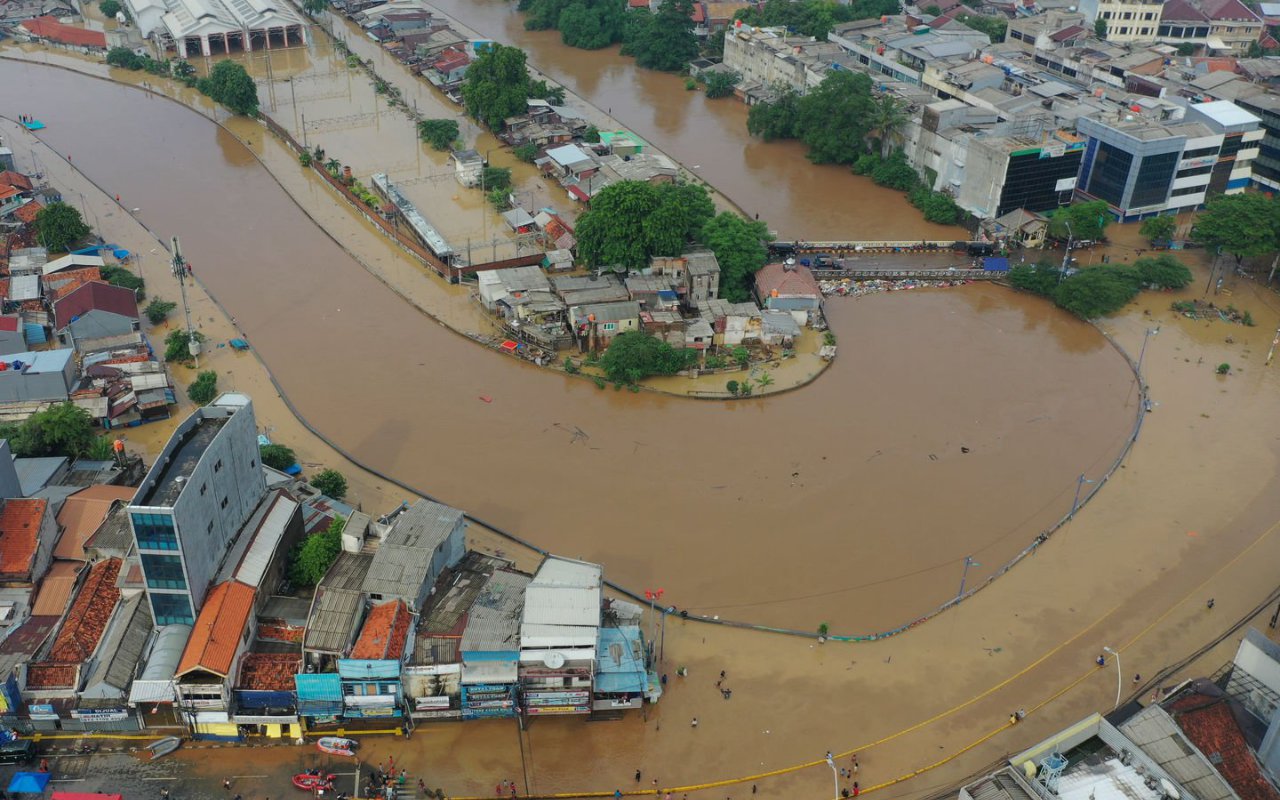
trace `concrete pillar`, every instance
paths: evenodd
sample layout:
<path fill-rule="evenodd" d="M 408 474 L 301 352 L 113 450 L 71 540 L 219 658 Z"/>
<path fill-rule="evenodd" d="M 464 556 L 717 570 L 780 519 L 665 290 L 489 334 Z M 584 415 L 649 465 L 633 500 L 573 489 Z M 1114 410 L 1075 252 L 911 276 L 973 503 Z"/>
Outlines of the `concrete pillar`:
<path fill-rule="evenodd" d="M 224 32 L 223 36 L 224 46 L 224 54 L 230 54 L 229 38 L 229 34 Z"/>
<path fill-rule="evenodd" d="M 245 52 L 252 52 L 251 36 L 249 30 L 244 29 L 242 33 L 243 48 Z"/>
<path fill-rule="evenodd" d="M 210 57 L 212 54 L 208 35 L 201 35 L 200 39 L 202 54 L 206 57 Z"/>
<path fill-rule="evenodd" d="M 266 45 L 266 50 L 271 50 L 272 46 L 270 37 L 271 33 L 271 29 L 269 28 L 264 29 L 264 34 Z"/>

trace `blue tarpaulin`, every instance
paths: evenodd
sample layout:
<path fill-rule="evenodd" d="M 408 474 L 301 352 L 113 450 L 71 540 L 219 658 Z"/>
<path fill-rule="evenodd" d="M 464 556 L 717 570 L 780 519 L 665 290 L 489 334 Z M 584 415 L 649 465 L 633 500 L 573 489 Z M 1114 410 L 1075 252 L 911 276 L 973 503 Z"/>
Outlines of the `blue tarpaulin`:
<path fill-rule="evenodd" d="M 1010 268 L 1009 259 L 1004 257 L 985 257 L 983 261 L 983 269 L 989 271 L 1008 271 Z"/>
<path fill-rule="evenodd" d="M 43 794 L 44 790 L 50 779 L 50 773 L 34 772 L 17 772 L 10 782 L 7 791 L 11 793 L 24 793 Z"/>

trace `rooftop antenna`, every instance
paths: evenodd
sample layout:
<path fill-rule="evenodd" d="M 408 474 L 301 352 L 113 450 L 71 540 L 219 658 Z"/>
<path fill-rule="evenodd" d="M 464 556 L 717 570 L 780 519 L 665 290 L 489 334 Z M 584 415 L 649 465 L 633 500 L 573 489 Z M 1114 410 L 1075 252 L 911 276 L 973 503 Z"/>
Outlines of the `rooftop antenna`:
<path fill-rule="evenodd" d="M 201 351 L 201 346 L 196 333 L 192 325 L 189 306 L 185 289 L 186 279 L 189 269 L 181 253 L 179 238 L 175 236 L 171 238 L 173 256 L 172 261 L 173 272 L 179 283 L 182 303 L 188 337 L 188 350 L 195 361 L 195 368 L 199 370 L 199 355 Z"/>

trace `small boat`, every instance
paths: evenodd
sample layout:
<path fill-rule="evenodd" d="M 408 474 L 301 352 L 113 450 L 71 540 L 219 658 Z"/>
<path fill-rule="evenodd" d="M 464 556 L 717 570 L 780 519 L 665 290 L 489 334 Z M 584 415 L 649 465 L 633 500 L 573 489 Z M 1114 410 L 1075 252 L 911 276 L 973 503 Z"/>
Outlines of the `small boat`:
<path fill-rule="evenodd" d="M 327 790 L 331 790 L 336 776 L 332 774 L 325 775 L 323 774 L 302 773 L 293 775 L 292 782 L 298 788 L 306 791 Z"/>
<path fill-rule="evenodd" d="M 151 760 L 155 760 L 171 753 L 180 747 L 182 740 L 178 737 L 170 736 L 158 740 L 147 747 L 151 752 Z"/>
<path fill-rule="evenodd" d="M 338 737 L 322 737 L 317 742 L 317 746 L 320 751 L 334 755 L 349 756 L 353 756 L 358 744 L 355 740 Z"/>

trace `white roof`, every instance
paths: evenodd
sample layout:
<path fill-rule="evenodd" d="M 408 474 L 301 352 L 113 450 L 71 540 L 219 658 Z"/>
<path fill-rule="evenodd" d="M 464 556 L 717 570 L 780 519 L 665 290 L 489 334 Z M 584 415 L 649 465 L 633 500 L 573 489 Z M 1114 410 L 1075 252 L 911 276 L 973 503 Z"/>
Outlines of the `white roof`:
<path fill-rule="evenodd" d="M 533 649 L 580 648 L 595 647 L 598 637 L 598 629 L 594 627 L 533 624 L 524 624 L 520 630 L 520 640 L 522 651 Z"/>
<path fill-rule="evenodd" d="M 39 276 L 34 274 L 13 275 L 10 284 L 9 300 L 16 301 L 40 299 Z"/>
<path fill-rule="evenodd" d="M 590 648 L 559 648 L 522 651 L 520 657 L 520 663 L 547 663 L 549 655 L 552 659 L 556 655 L 561 656 L 564 661 L 594 661 L 596 657 L 596 650 L 594 646 Z"/>
<path fill-rule="evenodd" d="M 255 588 L 260 588 L 267 569 L 285 533 L 287 525 L 300 504 L 282 493 L 274 503 L 266 518 L 256 532 L 252 543 L 245 554 L 236 572 L 236 580 Z"/>
<path fill-rule="evenodd" d="M 514 660 L 504 661 L 480 661 L 466 662 L 462 663 L 461 683 L 467 685 L 493 683 L 514 683 L 518 677 L 518 662 Z"/>
<path fill-rule="evenodd" d="M 1280 3 L 1260 3 L 1258 7 L 1261 13 L 1265 16 L 1280 16 Z"/>
<path fill-rule="evenodd" d="M 69 254 L 47 263 L 42 268 L 43 275 L 48 275 L 64 269 L 74 268 L 105 267 L 105 260 L 98 256 Z"/>
<path fill-rule="evenodd" d="M 286 3 L 273 0 L 163 0 L 168 11 L 162 19 L 171 36 L 177 37 L 220 32 L 230 33 L 302 25 L 302 20 Z"/>
<path fill-rule="evenodd" d="M 594 564 L 552 556 L 544 561 L 526 591 L 522 621 L 524 625 L 583 626 L 595 628 L 599 625 L 602 597 L 602 567 Z"/>
<path fill-rule="evenodd" d="M 546 156 L 550 158 L 558 164 L 562 166 L 569 166 L 573 164 L 591 160 L 591 156 L 575 145 L 570 144 L 550 149 L 546 152 Z"/>
<path fill-rule="evenodd" d="M 1212 119 L 1223 126 L 1233 126 L 1253 124 L 1257 124 L 1261 122 L 1259 118 L 1233 103 L 1225 100 L 1195 104 L 1193 107 L 1196 111 Z"/>

